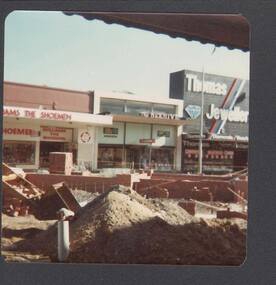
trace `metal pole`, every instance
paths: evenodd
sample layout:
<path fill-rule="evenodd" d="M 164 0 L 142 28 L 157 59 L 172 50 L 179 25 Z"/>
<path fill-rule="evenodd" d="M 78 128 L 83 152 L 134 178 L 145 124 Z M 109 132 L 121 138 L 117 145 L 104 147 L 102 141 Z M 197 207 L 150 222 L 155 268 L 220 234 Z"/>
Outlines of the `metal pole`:
<path fill-rule="evenodd" d="M 199 166 L 198 173 L 201 174 L 203 169 L 202 164 L 203 152 L 202 148 L 203 132 L 203 124 L 204 106 L 204 79 L 205 75 L 204 70 L 204 65 L 202 68 L 202 83 L 201 100 L 201 109 L 200 126 L 200 130 L 199 147 L 199 162 L 198 160 Z"/>
<path fill-rule="evenodd" d="M 58 220 L 58 259 L 61 263 L 62 262 L 66 261 L 70 251 L 69 232 L 69 221 L 64 220 L 60 220 L 59 222 Z"/>

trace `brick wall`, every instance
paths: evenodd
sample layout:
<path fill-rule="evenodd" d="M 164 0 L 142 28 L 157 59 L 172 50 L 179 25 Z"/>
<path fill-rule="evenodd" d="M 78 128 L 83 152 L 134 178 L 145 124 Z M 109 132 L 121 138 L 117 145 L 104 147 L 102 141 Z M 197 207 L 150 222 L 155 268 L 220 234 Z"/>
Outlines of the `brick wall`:
<path fill-rule="evenodd" d="M 234 194 L 229 191 L 227 187 L 231 187 L 231 183 L 228 181 L 207 180 L 199 181 L 182 180 L 174 181 L 162 179 L 151 179 L 149 180 L 142 180 L 138 183 L 134 183 L 134 189 L 142 195 L 150 196 L 150 192 L 156 193 L 160 192 L 160 189 L 167 189 L 169 194 L 169 198 L 180 199 L 190 199 L 190 198 L 202 201 L 210 201 L 211 198 L 215 201 L 230 202 L 235 202 Z M 197 188 L 197 190 L 194 189 Z"/>
<path fill-rule="evenodd" d="M 89 192 L 103 192 L 109 189 L 111 186 L 119 184 L 130 187 L 131 185 L 131 176 L 127 174 L 118 175 L 115 177 L 96 177 L 73 175 L 46 174 L 36 174 L 32 173 L 25 176 L 31 182 L 42 189 L 47 192 L 51 189 L 51 185 L 62 182 L 66 182 L 69 186 L 69 187 L 74 189 L 76 188 L 81 190 L 85 190 Z"/>

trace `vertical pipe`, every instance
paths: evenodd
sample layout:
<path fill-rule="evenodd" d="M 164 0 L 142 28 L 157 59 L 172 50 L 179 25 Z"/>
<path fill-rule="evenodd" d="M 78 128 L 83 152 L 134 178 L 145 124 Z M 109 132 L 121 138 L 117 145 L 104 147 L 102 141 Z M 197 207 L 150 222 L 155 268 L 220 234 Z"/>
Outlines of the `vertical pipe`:
<path fill-rule="evenodd" d="M 204 67 L 202 67 L 202 82 L 201 99 L 201 109 L 200 126 L 200 130 L 199 147 L 199 166 L 198 173 L 201 174 L 202 174 L 203 167 L 202 166 L 202 160 L 203 152 L 202 148 L 203 132 L 203 121 L 204 103 L 204 79 L 205 75 L 204 71 Z"/>
<path fill-rule="evenodd" d="M 63 262 L 68 258 L 70 250 L 69 231 L 69 221 L 61 220 L 59 221 L 58 222 L 58 260 L 61 262 Z"/>
<path fill-rule="evenodd" d="M 152 155 L 152 143 L 150 143 L 149 154 L 149 167 L 151 171 L 152 168 L 152 163 L 151 165 Z M 151 124 L 150 134 L 150 138 L 152 141 L 153 137 L 153 124 Z"/>
<path fill-rule="evenodd" d="M 123 158 L 122 156 L 123 162 L 122 160 L 123 167 L 127 168 L 126 153 L 126 145 L 125 147 L 126 141 L 126 122 L 124 122 L 124 127 L 123 142 Z"/>

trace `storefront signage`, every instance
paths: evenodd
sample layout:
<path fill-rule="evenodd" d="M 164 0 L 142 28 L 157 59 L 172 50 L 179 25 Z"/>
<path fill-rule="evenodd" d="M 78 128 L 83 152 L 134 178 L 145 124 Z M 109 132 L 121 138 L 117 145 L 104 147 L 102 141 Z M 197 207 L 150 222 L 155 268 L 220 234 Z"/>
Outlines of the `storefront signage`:
<path fill-rule="evenodd" d="M 140 139 L 139 142 L 142 143 L 151 144 L 155 143 L 155 139 Z"/>
<path fill-rule="evenodd" d="M 204 80 L 204 92 L 208 94 L 222 95 L 226 95 L 227 93 L 227 86 L 225 83 L 221 83 L 217 82 Z M 188 91 L 195 92 L 202 92 L 202 80 L 199 80 L 195 74 L 186 74 L 186 77 L 188 81 L 187 88 Z"/>
<path fill-rule="evenodd" d="M 27 128 L 23 128 L 11 127 L 10 128 L 6 127 L 5 129 L 4 127 L 3 134 L 6 135 L 12 135 L 27 136 L 36 137 L 38 136 L 38 132 L 35 130 Z"/>
<path fill-rule="evenodd" d="M 200 115 L 201 111 L 201 107 L 197 105 L 188 105 L 185 109 L 185 110 L 190 117 L 191 119 L 195 119 Z"/>
<path fill-rule="evenodd" d="M 118 137 L 119 129 L 117 128 L 104 127 L 103 130 L 103 136 L 106 137 Z"/>
<path fill-rule="evenodd" d="M 112 116 L 93 114 L 75 112 L 59 111 L 55 110 L 37 109 L 19 107 L 11 106 L 4 106 L 3 110 L 3 114 L 5 117 L 9 117 L 29 119 L 50 120 L 54 121 L 67 122 L 71 122 L 84 123 L 92 125 L 112 125 Z"/>
<path fill-rule="evenodd" d="M 21 117 L 25 118 L 38 119 L 66 121 L 71 121 L 72 117 L 70 116 L 72 115 L 65 112 L 52 111 L 48 110 L 23 109 L 8 107 L 4 107 L 4 111 L 3 112 L 4 116 Z"/>
<path fill-rule="evenodd" d="M 209 119 L 213 119 L 218 120 L 233 122 L 247 123 L 248 121 L 249 112 L 240 110 L 240 107 L 234 107 L 234 109 L 232 110 L 224 109 L 216 107 L 214 106 L 216 105 L 212 104 L 211 103 L 209 113 L 206 113 L 206 117 Z"/>
<path fill-rule="evenodd" d="M 177 119 L 177 115 L 175 114 L 158 113 L 148 112 L 140 112 L 142 113 L 138 113 L 140 114 L 138 115 L 149 118 L 153 118 L 170 119 Z"/>
<path fill-rule="evenodd" d="M 92 138 L 89 132 L 87 131 L 85 131 L 81 133 L 80 136 L 80 141 L 83 143 L 88 143 L 90 142 Z"/>
<path fill-rule="evenodd" d="M 42 126 L 41 129 L 40 137 L 41 141 L 57 141 L 68 142 L 72 142 L 73 130 L 71 129 L 59 127 L 46 126 Z"/>
<path fill-rule="evenodd" d="M 232 135 L 226 136 L 214 134 L 212 134 L 211 138 L 214 139 L 226 140 L 230 140 L 243 141 L 248 142 L 248 136 L 230 136 Z"/>
<path fill-rule="evenodd" d="M 157 130 L 157 137 L 170 137 L 170 131 L 168 130 Z"/>
<path fill-rule="evenodd" d="M 85 129 L 79 129 L 78 142 L 78 143 L 83 144 L 92 144 L 93 142 L 93 132 L 91 130 Z"/>

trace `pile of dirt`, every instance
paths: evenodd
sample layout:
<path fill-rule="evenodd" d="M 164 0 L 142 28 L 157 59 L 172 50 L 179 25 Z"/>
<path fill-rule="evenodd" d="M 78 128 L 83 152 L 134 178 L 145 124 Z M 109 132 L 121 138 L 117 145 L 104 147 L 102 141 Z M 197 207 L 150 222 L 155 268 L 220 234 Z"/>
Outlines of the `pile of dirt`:
<path fill-rule="evenodd" d="M 93 193 L 78 189 L 71 189 L 71 192 L 76 199 L 78 203 L 82 206 L 87 204 L 92 201 L 98 196 L 101 194 L 97 193 L 99 192 Z"/>
<path fill-rule="evenodd" d="M 117 263 L 125 264 L 130 263 L 157 264 L 208 264 L 239 265 L 245 260 L 245 254 L 246 232 L 237 225 L 230 222 L 218 221 L 207 223 L 201 219 L 194 218 L 178 205 L 169 201 L 151 200 L 146 199 L 130 189 L 121 186 L 101 195 L 96 198 L 82 209 L 75 220 L 71 222 L 70 229 L 71 251 L 68 262 Z M 51 256 L 52 260 L 56 260 L 56 243 L 57 235 L 55 225 L 45 232 L 37 235 L 35 239 L 21 244 L 18 248 L 38 251 Z"/>

